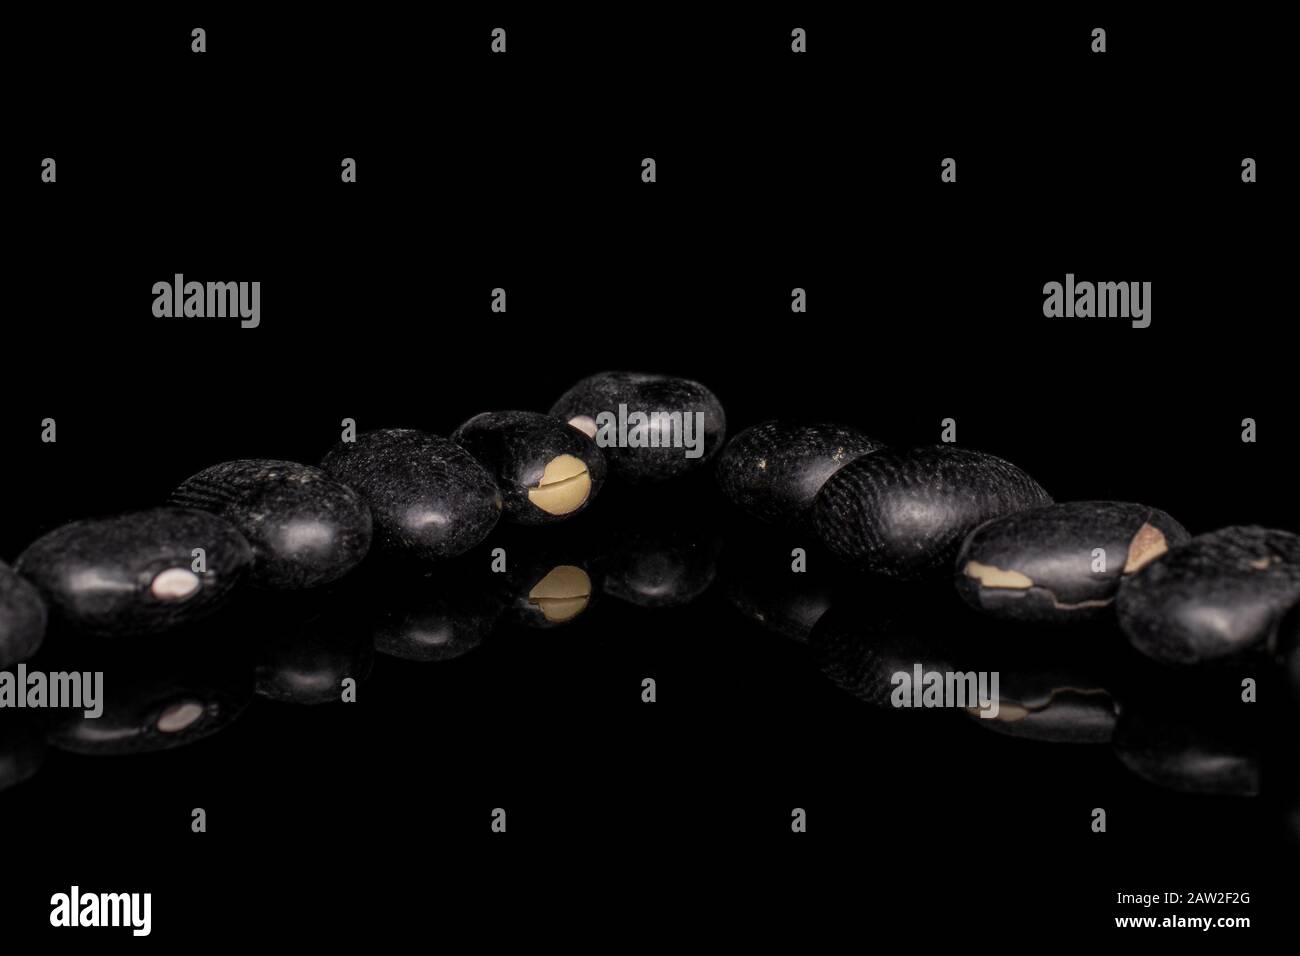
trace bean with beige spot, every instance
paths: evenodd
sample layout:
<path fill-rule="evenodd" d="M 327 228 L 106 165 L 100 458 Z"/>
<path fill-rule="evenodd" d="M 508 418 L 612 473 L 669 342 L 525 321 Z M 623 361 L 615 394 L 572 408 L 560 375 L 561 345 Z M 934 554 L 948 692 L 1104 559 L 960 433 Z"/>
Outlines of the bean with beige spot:
<path fill-rule="evenodd" d="M 1112 605 L 1122 580 L 1191 538 L 1183 526 L 1165 512 L 1140 504 L 1106 501 L 1063 502 L 1020 511 L 986 522 L 968 535 L 956 559 L 956 590 L 970 606 L 1003 619 L 1049 623 L 1089 620 L 1113 613 Z"/>
<path fill-rule="evenodd" d="M 79 521 L 54 530 L 30 545 L 17 561 L 17 569 L 39 589 L 55 620 L 77 631 L 98 635 L 136 635 L 157 633 L 198 620 L 221 606 L 252 565 L 252 551 L 246 539 L 228 522 L 212 514 L 188 508 L 166 507 L 101 519 Z"/>

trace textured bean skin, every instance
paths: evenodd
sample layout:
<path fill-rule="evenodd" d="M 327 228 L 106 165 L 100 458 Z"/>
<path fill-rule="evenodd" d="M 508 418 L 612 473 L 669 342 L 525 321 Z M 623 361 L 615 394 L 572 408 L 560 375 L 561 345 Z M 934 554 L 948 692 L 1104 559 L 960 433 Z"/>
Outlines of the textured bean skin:
<path fill-rule="evenodd" d="M 699 469 L 721 449 L 726 436 L 726 418 L 722 405 L 709 389 L 698 382 L 664 375 L 624 372 L 604 372 L 584 378 L 561 396 L 549 411 L 551 415 L 567 422 L 580 415 L 595 420 L 602 411 L 617 416 L 620 404 L 626 405 L 628 412 L 703 412 L 704 436 L 701 458 L 687 458 L 682 447 L 633 447 L 601 446 L 612 474 L 625 481 L 650 482 L 676 478 Z"/>
<path fill-rule="evenodd" d="M 854 429 L 832 424 L 795 424 L 769 420 L 740 432 L 725 447 L 718 460 L 716 472 L 720 486 L 730 500 L 749 515 L 767 523 L 796 526 L 805 521 L 818 492 L 831 475 L 858 457 L 885 448 L 883 444 Z"/>
<path fill-rule="evenodd" d="M 826 481 L 814 503 L 812 515 L 815 530 L 832 553 L 844 562 L 863 569 L 903 579 L 921 578 L 948 571 L 965 536 L 978 525 L 997 516 L 1052 502 L 1035 480 L 1013 465 L 988 453 L 942 445 L 904 450 L 887 449 L 865 455 L 844 466 Z"/>
<path fill-rule="evenodd" d="M 377 541 L 385 548 L 424 559 L 440 559 L 462 554 L 481 542 L 490 533 L 500 517 L 503 499 L 492 477 L 466 450 L 444 438 L 415 430 L 388 429 L 359 434 L 354 442 L 341 442 L 325 456 L 322 466 L 333 477 L 356 490 L 371 509 Z"/>
<path fill-rule="evenodd" d="M 221 606 L 252 564 L 251 547 L 233 526 L 219 517 L 192 509 L 165 507 L 107 518 L 78 521 L 56 529 L 34 542 L 18 559 L 17 569 L 39 589 L 53 616 L 76 630 L 98 636 L 155 634 L 200 619 Z M 162 600 L 152 592 L 151 585 L 164 570 L 189 571 L 194 567 L 194 549 L 203 548 L 206 570 L 197 574 L 197 589 L 183 600 Z"/>
<path fill-rule="evenodd" d="M 0 561 L 0 668 L 28 659 L 37 651 L 43 640 L 47 623 L 47 612 L 44 602 L 35 586 L 20 576 L 11 568 Z"/>
<path fill-rule="evenodd" d="M 450 439 L 467 450 L 495 479 L 503 497 L 505 519 L 516 523 L 535 525 L 555 523 L 580 515 L 596 496 L 605 479 L 606 465 L 604 454 L 586 434 L 553 417 L 533 412 L 505 411 L 483 413 L 468 420 L 454 431 Z M 551 514 L 536 505 L 528 497 L 528 489 L 538 487 L 547 463 L 561 455 L 570 455 L 584 462 L 591 485 L 587 498 L 578 508 L 565 514 Z"/>
<path fill-rule="evenodd" d="M 1008 619 L 1049 623 L 1092 619 L 1112 612 L 1111 607 L 1125 572 L 1131 545 L 1143 527 L 1158 529 L 1170 549 L 1191 540 L 1185 528 L 1166 513 L 1143 505 L 1121 502 L 1089 501 L 1061 503 L 1019 511 L 987 522 L 968 535 L 957 557 L 956 582 L 959 594 L 974 608 Z M 1033 582 L 1031 587 L 988 587 L 978 579 L 978 566 L 1016 573 Z M 1094 570 L 1094 549 L 1105 551 L 1105 571 Z M 968 573 L 972 561 L 977 567 Z"/>
<path fill-rule="evenodd" d="M 1135 648 L 1157 661 L 1174 664 L 1192 664 L 1232 655 L 1263 642 L 1288 609 L 1300 600 L 1300 536 L 1283 531 L 1252 527 L 1230 527 L 1196 537 L 1127 579 L 1121 586 L 1116 604 L 1120 625 Z"/>
<path fill-rule="evenodd" d="M 358 493 L 315 467 L 291 462 L 267 460 L 238 460 L 212 466 L 184 481 L 171 496 L 172 504 L 209 511 L 229 521 L 245 536 L 253 550 L 252 584 L 277 589 L 311 588 L 339 579 L 363 560 L 370 547 L 372 528 L 370 512 Z"/>

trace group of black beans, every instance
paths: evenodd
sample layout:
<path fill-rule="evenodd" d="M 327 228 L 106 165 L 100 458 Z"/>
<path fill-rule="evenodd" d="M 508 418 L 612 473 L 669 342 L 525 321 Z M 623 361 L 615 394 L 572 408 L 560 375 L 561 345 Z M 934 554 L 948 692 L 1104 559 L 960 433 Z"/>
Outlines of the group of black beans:
<path fill-rule="evenodd" d="M 216 464 L 181 483 L 163 508 L 65 524 L 31 544 L 10 567 L 0 563 L 0 668 L 27 660 L 40 649 L 49 620 L 90 638 L 153 635 L 187 626 L 223 605 L 240 581 L 265 590 L 313 590 L 347 576 L 373 551 L 433 569 L 483 543 L 499 522 L 525 526 L 563 523 L 591 508 L 607 478 L 626 484 L 672 481 L 711 468 L 725 496 L 749 517 L 816 540 L 845 568 L 907 582 L 953 579 L 964 602 L 995 618 L 1050 625 L 1110 618 L 1139 652 L 1163 664 L 1194 664 L 1228 658 L 1276 639 L 1287 611 L 1300 603 L 1300 536 L 1283 530 L 1235 526 L 1192 537 L 1175 518 L 1149 505 L 1110 501 L 1056 502 L 1025 472 L 996 456 L 950 444 L 891 448 L 852 427 L 768 421 L 726 440 L 724 408 L 708 388 L 696 382 L 664 375 L 608 372 L 586 377 L 562 396 L 548 412 L 488 412 L 469 419 L 447 438 L 405 428 L 363 432 L 329 450 L 319 467 L 286 461 L 246 460 Z M 703 416 L 703 454 L 687 455 L 679 435 L 642 433 L 638 442 L 601 446 L 598 423 L 621 409 Z M 583 607 L 589 586 L 578 577 L 552 573 L 531 584 L 527 598 L 551 620 L 560 622 Z"/>

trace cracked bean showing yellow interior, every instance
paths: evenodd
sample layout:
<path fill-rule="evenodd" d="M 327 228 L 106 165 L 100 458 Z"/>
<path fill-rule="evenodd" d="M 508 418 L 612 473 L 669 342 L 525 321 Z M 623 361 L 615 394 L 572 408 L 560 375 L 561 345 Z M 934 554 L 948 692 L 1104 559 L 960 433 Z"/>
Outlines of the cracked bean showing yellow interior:
<path fill-rule="evenodd" d="M 479 461 L 494 477 L 503 497 L 503 518 L 513 524 L 540 525 L 567 520 L 583 512 L 597 496 L 605 479 L 606 461 L 602 449 L 582 430 L 558 419 L 534 412 L 503 411 L 478 414 L 458 427 L 451 438 Z"/>
<path fill-rule="evenodd" d="M 1130 543 L 1125 566 L 1123 570 L 1123 574 L 1132 574 L 1168 551 L 1168 542 L 1163 532 L 1147 522 L 1139 530 Z"/>
<path fill-rule="evenodd" d="M 1107 501 L 1060 502 L 1019 511 L 986 522 L 968 535 L 956 559 L 955 582 L 958 593 L 970 606 L 996 617 L 1046 623 L 1092 621 L 1109 615 L 1121 583 L 1157 564 L 1191 538 L 1186 529 L 1165 512 L 1140 503 Z"/>
<path fill-rule="evenodd" d="M 537 605 L 546 620 L 555 623 L 568 621 L 580 614 L 587 606 L 591 593 L 591 581 L 584 569 L 571 565 L 557 565 L 532 587 L 528 595 L 530 603 Z"/>
<path fill-rule="evenodd" d="M 1014 570 L 1007 570 L 973 561 L 969 561 L 964 569 L 966 575 L 979 581 L 982 586 L 992 588 L 1026 589 L 1034 586 L 1033 580 L 1022 573 Z"/>
<path fill-rule="evenodd" d="M 591 482 L 587 467 L 582 460 L 572 455 L 562 454 L 551 460 L 545 467 L 541 480 L 537 486 L 528 489 L 528 498 L 533 505 L 552 515 L 565 515 L 577 510 L 586 502 L 591 490 Z"/>

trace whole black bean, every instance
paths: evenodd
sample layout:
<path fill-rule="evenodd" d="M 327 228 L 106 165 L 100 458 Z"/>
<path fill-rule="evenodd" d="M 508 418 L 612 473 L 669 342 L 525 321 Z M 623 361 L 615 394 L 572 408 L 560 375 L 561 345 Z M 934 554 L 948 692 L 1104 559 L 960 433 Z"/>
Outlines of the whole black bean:
<path fill-rule="evenodd" d="M 476 546 L 492 531 L 502 512 L 502 496 L 491 476 L 466 450 L 446 439 L 416 430 L 388 429 L 359 434 L 354 442 L 342 442 L 327 454 L 322 465 L 332 476 L 355 489 L 370 507 L 378 540 L 384 548 L 426 559 L 440 559 L 460 554 Z"/>
<path fill-rule="evenodd" d="M 769 420 L 740 432 L 725 447 L 718 460 L 716 472 L 719 483 L 728 498 L 745 512 L 758 519 L 769 523 L 798 526 L 806 521 L 816 495 L 831 475 L 858 457 L 881 450 L 885 445 L 854 429 L 832 424 L 795 424 Z"/>
<path fill-rule="evenodd" d="M 1006 619 L 1051 623 L 1094 618 L 1109 611 L 1122 580 L 1191 538 L 1183 527 L 1166 513 L 1143 505 L 1118 502 L 1090 501 L 1055 504 L 1019 511 L 984 523 L 967 536 L 957 557 L 956 589 L 972 607 Z"/>
<path fill-rule="evenodd" d="M 506 411 L 482 413 L 466 421 L 450 436 L 493 475 L 502 494 L 505 518 L 516 523 L 533 525 L 557 522 L 581 513 L 595 497 L 604 482 L 606 467 L 605 456 L 586 433 L 549 416 L 532 412 Z"/>
<path fill-rule="evenodd" d="M 1116 602 L 1120 625 L 1134 647 L 1155 660 L 1175 664 L 1192 664 L 1232 655 L 1265 641 L 1287 609 L 1300 600 L 1300 535 L 1255 527 L 1230 527 L 1191 539 L 1123 581 Z"/>
<path fill-rule="evenodd" d="M 1019 468 L 995 456 L 947 444 L 904 450 L 884 449 L 855 459 L 830 477 L 816 497 L 812 513 L 814 525 L 823 542 L 842 561 L 865 570 L 905 579 L 925 577 L 949 570 L 964 537 L 977 526 L 995 517 L 1052 502 L 1045 490 Z"/>
<path fill-rule="evenodd" d="M 55 618 L 82 632 L 100 635 L 137 635 L 158 633 L 205 616 L 223 604 L 252 563 L 250 545 L 231 524 L 211 514 L 193 509 L 165 507 L 107 518 L 80 521 L 60 527 L 32 543 L 18 559 L 17 569 L 38 588 Z"/>
<path fill-rule="evenodd" d="M 253 550 L 253 564 L 250 583 L 271 588 L 288 589 L 312 588 L 339 579 L 359 564 L 369 550 L 372 533 L 371 513 L 359 494 L 318 468 L 285 461 L 261 460 L 237 460 L 210 467 L 184 481 L 171 496 L 171 503 L 212 512 L 230 522 L 245 536 Z"/>
<path fill-rule="evenodd" d="M 664 375 L 622 372 L 604 372 L 582 379 L 557 400 L 549 413 L 588 434 L 604 452 L 612 474 L 628 482 L 657 481 L 680 477 L 700 468 L 719 451 L 726 437 L 726 417 L 721 403 L 710 390 L 696 381 Z"/>
<path fill-rule="evenodd" d="M 47 621 L 47 609 L 36 587 L 19 575 L 11 568 L 0 561 L 0 668 L 28 659 L 38 650 L 44 638 Z"/>

